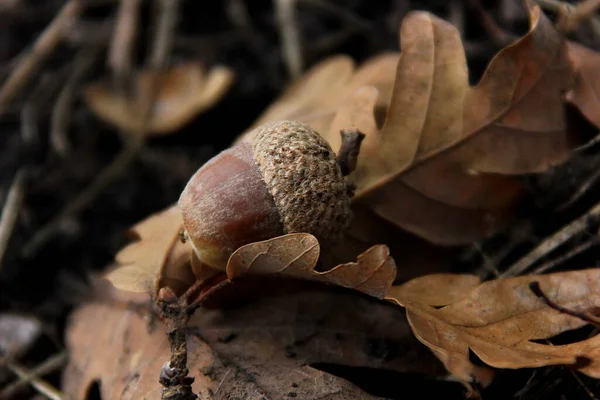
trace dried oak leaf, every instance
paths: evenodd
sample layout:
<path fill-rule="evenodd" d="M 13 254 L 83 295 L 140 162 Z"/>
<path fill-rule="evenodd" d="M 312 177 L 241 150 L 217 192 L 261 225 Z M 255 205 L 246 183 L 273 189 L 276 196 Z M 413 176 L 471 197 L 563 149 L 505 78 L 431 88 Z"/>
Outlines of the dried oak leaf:
<path fill-rule="evenodd" d="M 233 253 L 229 260 L 226 269 L 227 275 L 230 281 L 243 275 L 256 274 L 264 275 L 271 274 L 279 276 L 323 282 L 357 290 L 381 299 L 388 291 L 396 276 L 396 266 L 394 260 L 390 257 L 388 248 L 383 245 L 374 246 L 358 256 L 357 261 L 339 265 L 329 270 L 321 272 L 314 270 L 319 259 L 320 249 L 318 241 L 314 236 L 306 233 L 296 233 L 278 237 L 268 240 L 249 244 L 241 247 Z"/>
<path fill-rule="evenodd" d="M 363 118 L 361 127 L 366 135 L 353 178 L 357 185 L 356 202 L 368 205 L 376 214 L 402 228 L 436 243 L 450 245 L 466 243 L 494 232 L 520 194 L 520 183 L 513 175 L 542 172 L 569 158 L 574 139 L 567 126 L 563 94 L 573 84 L 574 72 L 568 56 L 565 42 L 537 5 L 528 5 L 531 27 L 526 35 L 497 54 L 476 86 L 470 86 L 466 60 L 459 32 L 453 25 L 426 12 L 413 12 L 405 18 L 400 31 L 401 52 L 390 102 L 382 129 L 378 132 L 374 111 L 376 95 L 373 89 L 366 89 L 354 95 L 338 113 L 345 113 L 328 134 L 329 137 L 339 136 L 339 127 L 346 125 L 357 125 L 357 109 L 361 107 L 370 111 L 372 119 Z"/>
<path fill-rule="evenodd" d="M 567 93 L 567 99 L 579 109 L 588 120 L 598 127 L 600 127 L 600 53 L 594 51 L 574 42 L 568 42 L 569 52 L 578 73 L 576 77 L 576 83 L 574 88 Z"/>
<path fill-rule="evenodd" d="M 102 119 L 128 132 L 149 135 L 165 135 L 176 131 L 188 123 L 198 114 L 208 109 L 218 102 L 232 85 L 234 78 L 232 70 L 223 66 L 215 66 L 207 72 L 200 63 L 186 63 L 173 66 L 163 71 L 157 72 L 146 70 L 139 72 L 133 79 L 132 95 L 115 90 L 108 82 L 93 83 L 84 88 L 83 97 L 88 106 Z M 153 91 L 156 87 L 155 103 L 146 125 L 144 116 L 145 104 Z"/>
<path fill-rule="evenodd" d="M 541 289 L 551 300 L 573 311 L 594 313 L 600 306 L 600 269 L 593 269 L 494 280 L 481 283 L 478 277 L 469 275 L 436 274 L 424 276 L 391 288 L 385 299 L 406 308 L 407 318 L 416 337 L 431 350 L 444 364 L 449 372 L 465 383 L 476 381 L 484 385 L 490 384 L 493 374 L 491 369 L 473 364 L 469 356 L 470 350 L 491 367 L 508 369 L 541 367 L 551 365 L 567 365 L 591 377 L 600 378 L 600 335 L 566 345 L 553 345 L 549 342 L 541 342 L 564 332 L 582 327 L 587 323 L 579 318 L 558 311 L 550 307 L 530 290 L 529 283 L 539 282 Z"/>
<path fill-rule="evenodd" d="M 195 378 L 193 389 L 203 399 L 279 399 L 295 397 L 301 399 L 377 399 L 348 381 L 313 367 L 321 363 L 352 367 L 362 367 L 424 374 L 431 377 L 440 373 L 441 366 L 424 346 L 419 346 L 404 318 L 399 317 L 397 308 L 351 292 L 335 293 L 306 281 L 280 280 L 269 286 L 278 290 L 268 298 L 263 297 L 252 303 L 244 302 L 236 308 L 212 310 L 199 309 L 188 324 L 188 364 L 191 376 Z M 147 321 L 130 307 L 105 297 L 78 309 L 72 314 L 67 331 L 67 345 L 71 360 L 63 376 L 63 389 L 70 397 L 84 399 L 92 383 L 97 382 L 103 399 L 159 399 L 162 391 L 157 378 L 161 367 L 170 354 L 169 344 L 163 328 L 147 333 Z M 409 373 L 405 385 L 423 393 L 424 381 Z M 299 283 L 313 286 L 299 288 Z"/>

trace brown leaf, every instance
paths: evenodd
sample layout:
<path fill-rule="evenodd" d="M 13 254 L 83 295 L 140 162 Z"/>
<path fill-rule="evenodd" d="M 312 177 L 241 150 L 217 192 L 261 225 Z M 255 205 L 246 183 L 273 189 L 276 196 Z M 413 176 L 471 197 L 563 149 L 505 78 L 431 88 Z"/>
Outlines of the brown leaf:
<path fill-rule="evenodd" d="M 182 225 L 178 207 L 175 205 L 144 220 L 132 228 L 131 233 L 138 240 L 124 248 L 116 255 L 117 267 L 108 273 L 105 278 L 118 288 L 122 290 L 139 293 L 149 293 L 156 294 L 161 287 L 168 286 L 176 293 L 180 293 L 192 284 L 196 279 L 190 265 L 192 252 L 190 245 L 181 243 L 178 238 Z"/>
<path fill-rule="evenodd" d="M 378 298 L 382 298 L 391 286 L 396 276 L 396 268 L 394 260 L 390 257 L 388 248 L 383 245 L 373 246 L 359 256 L 356 262 L 339 265 L 329 270 L 322 272 L 314 270 L 319 258 L 319 243 L 315 237 L 306 233 L 296 233 L 278 237 L 265 241 L 252 243 L 241 247 L 233 253 L 228 262 L 226 272 L 230 280 L 249 274 L 274 274 L 281 276 L 329 283 L 348 288 L 352 288 Z"/>
<path fill-rule="evenodd" d="M 277 281 L 277 293 L 249 304 L 245 302 L 238 307 L 219 310 L 198 310 L 188 325 L 188 364 L 190 373 L 195 379 L 193 389 L 203 399 L 282 399 L 295 397 L 299 399 L 377 399 L 344 379 L 312 367 L 318 362 L 342 366 L 375 368 L 403 372 L 416 372 L 431 375 L 441 373 L 439 364 L 424 346 L 419 346 L 398 309 L 366 297 L 350 293 L 334 293 L 315 286 L 308 292 L 297 287 L 298 281 Z M 162 325 L 149 334 L 146 320 L 131 307 L 104 297 L 75 311 L 70 320 L 66 340 L 71 360 L 63 376 L 63 390 L 73 398 L 84 399 L 91 384 L 97 381 L 103 399 L 160 399 L 158 377 L 161 366 L 171 356 L 168 341 Z M 424 393 L 422 381 L 409 374 L 405 386 Z"/>
<path fill-rule="evenodd" d="M 532 368 L 551 365 L 567 365 L 591 377 L 600 378 L 600 335 L 566 345 L 554 345 L 540 341 L 586 325 L 585 321 L 549 307 L 529 289 L 529 282 L 539 282 L 541 289 L 551 300 L 573 311 L 594 312 L 600 307 L 600 269 L 593 269 L 495 280 L 481 283 L 476 276 L 441 274 L 424 276 L 392 288 L 386 298 L 390 301 L 406 308 L 408 320 L 417 338 L 432 350 L 451 373 L 464 382 L 478 381 L 486 386 L 492 380 L 491 370 L 474 364 L 469 360 L 469 351 L 473 351 L 484 363 L 496 368 Z"/>
<path fill-rule="evenodd" d="M 233 72 L 229 68 L 221 66 L 214 67 L 207 73 L 202 65 L 198 63 L 188 63 L 174 66 L 163 72 L 141 71 L 134 79 L 133 95 L 129 97 L 122 93 L 117 91 L 107 82 L 94 83 L 87 86 L 83 93 L 84 99 L 90 108 L 102 119 L 126 131 L 133 133 L 141 132 L 146 135 L 165 135 L 178 130 L 189 122 L 198 114 L 208 109 L 220 100 L 230 87 L 234 78 Z M 155 80 L 157 87 L 156 102 L 147 126 L 144 131 L 144 104 Z"/>
<path fill-rule="evenodd" d="M 563 92 L 570 87 L 574 76 L 564 41 L 538 6 L 529 5 L 531 28 L 528 34 L 502 51 L 493 59 L 478 85 L 473 87 L 469 85 L 466 61 L 459 33 L 451 24 L 425 12 L 413 12 L 406 17 L 401 28 L 402 51 L 398 64 L 393 92 L 384 125 L 380 132 L 367 130 L 354 178 L 358 186 L 357 200 L 370 206 L 381 217 L 409 231 L 441 244 L 461 244 L 487 235 L 495 230 L 520 193 L 520 184 L 511 175 L 541 172 L 567 159 L 571 149 L 571 138 L 566 125 Z M 339 121 L 334 130 L 345 124 Z"/>
<path fill-rule="evenodd" d="M 574 42 L 568 42 L 569 52 L 577 71 L 576 82 L 575 87 L 567 93 L 567 99 L 577 107 L 587 119 L 598 127 L 600 126 L 600 53 L 594 51 Z"/>
<path fill-rule="evenodd" d="M 353 61 L 347 56 L 333 56 L 322 61 L 314 66 L 284 92 L 281 97 L 268 108 L 241 138 L 249 138 L 248 134 L 254 127 L 267 122 L 286 119 L 300 121 L 308 124 L 316 131 L 322 134 L 330 143 L 333 149 L 338 149 L 340 144 L 339 131 L 328 136 L 332 122 L 340 106 L 357 90 L 365 86 L 374 86 L 379 92 L 377 107 L 387 108 L 393 83 L 395 67 L 400 56 L 396 53 L 383 53 L 368 60 L 356 70 Z"/>

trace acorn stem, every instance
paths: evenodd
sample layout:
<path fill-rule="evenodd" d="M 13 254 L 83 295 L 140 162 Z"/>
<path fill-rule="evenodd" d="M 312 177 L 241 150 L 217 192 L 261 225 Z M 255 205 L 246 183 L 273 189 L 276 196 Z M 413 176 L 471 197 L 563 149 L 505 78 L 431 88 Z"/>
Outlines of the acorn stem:
<path fill-rule="evenodd" d="M 337 157 L 337 161 L 341 169 L 343 175 L 346 176 L 353 172 L 356 168 L 357 160 L 362 142 L 365 136 L 366 135 L 356 129 L 345 129 L 340 131 L 342 142 Z"/>

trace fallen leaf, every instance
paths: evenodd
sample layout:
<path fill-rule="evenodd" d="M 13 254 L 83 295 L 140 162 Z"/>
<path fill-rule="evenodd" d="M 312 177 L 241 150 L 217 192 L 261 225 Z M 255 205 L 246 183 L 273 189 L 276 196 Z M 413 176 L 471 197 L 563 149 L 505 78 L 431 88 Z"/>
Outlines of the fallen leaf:
<path fill-rule="evenodd" d="M 175 205 L 144 220 L 132 228 L 130 232 L 137 240 L 124 248 L 116 255 L 116 265 L 104 277 L 119 289 L 131 292 L 156 294 L 161 287 L 168 286 L 176 293 L 181 293 L 197 279 L 190 266 L 192 254 L 191 245 L 180 243 L 179 236 L 182 226 L 178 207 Z"/>
<path fill-rule="evenodd" d="M 234 74 L 229 68 L 222 66 L 213 67 L 207 73 L 202 65 L 198 63 L 188 63 L 173 66 L 162 72 L 146 71 L 139 72 L 133 79 L 134 85 L 131 97 L 117 91 L 107 82 L 92 83 L 83 90 L 83 97 L 88 106 L 103 120 L 131 133 L 141 133 L 145 135 L 165 135 L 178 130 L 191 121 L 195 116 L 211 107 L 218 102 L 232 85 L 234 78 Z M 155 104 L 146 126 L 144 126 L 144 104 L 152 90 L 153 83 L 156 82 L 156 99 Z"/>
<path fill-rule="evenodd" d="M 567 99 L 578 108 L 588 120 L 598 127 L 600 126 L 600 54 L 575 42 L 568 42 L 569 52 L 577 71 L 575 87 L 567 93 Z"/>
<path fill-rule="evenodd" d="M 188 324 L 188 364 L 190 373 L 195 379 L 193 389 L 203 399 L 279 399 L 295 397 L 301 399 L 375 399 L 380 397 L 369 394 L 345 379 L 315 368 L 320 365 L 334 365 L 347 368 L 363 367 L 396 372 L 394 384 L 402 384 L 402 390 L 416 390 L 426 394 L 434 388 L 423 388 L 427 376 L 432 377 L 442 372 L 440 364 L 424 346 L 420 346 L 396 307 L 390 307 L 385 303 L 349 292 L 337 293 L 317 287 L 298 287 L 300 281 L 282 280 L 271 286 L 275 292 L 250 304 L 246 301 L 233 308 L 213 310 L 199 309 Z M 158 377 L 161 365 L 170 358 L 169 342 L 162 327 L 148 333 L 146 320 L 128 304 L 103 297 L 76 310 L 70 318 L 66 341 L 71 360 L 63 376 L 63 390 L 72 398 L 85 399 L 91 385 L 98 383 L 102 399 L 159 399 L 161 392 Z M 438 387 L 460 389 L 457 384 L 438 382 Z"/>
<path fill-rule="evenodd" d="M 493 375 L 489 368 L 472 363 L 469 356 L 470 350 L 491 367 L 508 369 L 541 367 L 551 365 L 566 365 L 591 377 L 600 378 L 600 334 L 571 344 L 555 345 L 544 341 L 564 332 L 585 326 L 587 322 L 549 307 L 529 289 L 529 282 L 539 282 L 541 289 L 551 300 L 573 311 L 594 313 L 600 306 L 600 268 L 584 270 L 494 280 L 481 283 L 478 277 L 467 275 L 435 274 L 417 278 L 402 285 L 392 287 L 385 299 L 406 308 L 409 324 L 417 338 L 432 350 L 454 376 L 466 383 L 476 381 L 485 386 L 490 383 Z"/>
<path fill-rule="evenodd" d="M 522 38 L 497 54 L 476 86 L 470 86 L 465 55 L 459 33 L 453 25 L 428 13 L 414 12 L 408 15 L 403 22 L 400 35 L 402 48 L 393 91 L 383 128 L 379 132 L 367 131 L 353 180 L 358 186 L 356 200 L 368 204 L 375 213 L 396 225 L 436 243 L 451 245 L 466 243 L 494 232 L 520 194 L 520 183 L 512 175 L 541 172 L 568 159 L 571 152 L 573 139 L 567 128 L 563 92 L 571 86 L 574 74 L 563 39 L 537 5 L 529 4 L 531 30 Z"/>
<path fill-rule="evenodd" d="M 396 268 L 394 260 L 390 257 L 388 248 L 383 245 L 373 246 L 359 256 L 357 261 L 339 265 L 329 270 L 321 272 L 314 269 L 319 259 L 320 251 L 318 240 L 312 235 L 305 233 L 296 233 L 278 237 L 268 240 L 249 244 L 241 247 L 233 253 L 228 262 L 226 270 L 228 278 L 232 280 L 244 275 L 256 274 L 260 275 L 273 274 L 279 276 L 323 282 L 357 290 L 378 298 L 383 298 L 391 286 L 396 276 Z"/>

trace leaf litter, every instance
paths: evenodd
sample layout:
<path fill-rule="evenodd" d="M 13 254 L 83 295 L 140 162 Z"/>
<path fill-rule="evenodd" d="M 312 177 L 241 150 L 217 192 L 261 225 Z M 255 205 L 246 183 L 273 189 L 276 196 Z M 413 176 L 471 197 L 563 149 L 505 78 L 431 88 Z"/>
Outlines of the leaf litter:
<path fill-rule="evenodd" d="M 333 143 L 337 143 L 340 127 L 357 127 L 367 135 L 355 173 L 351 177 L 358 187 L 357 206 L 404 230 L 438 244 L 465 244 L 489 235 L 505 222 L 522 190 L 518 175 L 541 173 L 569 158 L 577 139 L 567 121 L 564 106 L 568 99 L 593 123 L 596 113 L 585 99 L 592 96 L 593 57 L 585 58 L 586 50 L 565 41 L 539 7 L 526 2 L 531 24 L 528 34 L 497 54 L 476 86 L 469 86 L 466 61 L 459 33 L 452 25 L 430 14 L 416 11 L 406 17 L 401 30 L 402 52 L 374 58 L 357 68 L 348 57 L 334 57 L 317 65 L 288 90 L 258 121 L 290 118 L 309 123 Z M 397 268 L 385 245 L 370 246 L 355 261 L 317 272 L 320 255 L 318 244 L 311 235 L 295 234 L 244 246 L 234 253 L 225 272 L 232 289 L 253 281 L 245 276 L 256 274 L 290 278 L 318 281 L 355 289 L 405 308 L 411 331 L 439 359 L 451 375 L 469 388 L 469 395 L 477 396 L 474 385 L 489 386 L 497 369 L 534 368 L 551 365 L 565 365 L 592 377 L 599 378 L 596 336 L 565 345 L 552 345 L 541 341 L 584 326 L 589 322 L 551 307 L 531 290 L 530 283 L 537 282 L 550 300 L 568 309 L 593 316 L 598 307 L 598 269 L 509 278 L 483 282 L 473 275 L 443 274 L 425 275 L 393 286 Z M 304 369 L 309 361 L 291 365 L 281 352 L 290 345 L 275 340 L 263 318 L 278 318 L 279 312 L 264 312 L 250 302 L 237 311 L 243 327 L 254 326 L 257 332 L 248 339 L 225 329 L 221 339 L 210 335 L 219 325 L 210 312 L 228 314 L 228 308 L 198 312 L 189 323 L 189 363 L 195 390 L 210 398 L 231 398 L 222 396 L 281 396 L 292 371 L 298 371 L 315 385 L 300 398 L 359 398 L 358 388 L 324 373 Z M 123 399 L 140 393 L 160 396 L 156 373 L 170 352 L 164 334 L 147 332 L 144 320 L 135 313 L 123 314 L 124 309 L 101 303 L 84 306 L 73 318 L 69 331 L 72 348 L 84 353 L 92 316 L 103 313 L 107 320 L 118 318 L 123 335 L 117 347 L 139 350 L 90 368 L 76 356 L 70 366 L 78 378 L 64 383 L 78 393 L 84 393 L 89 383 L 108 370 L 113 375 L 100 386 Z M 126 264 L 109 275 L 109 280 L 122 289 L 157 294 L 161 287 L 172 287 L 180 294 L 185 287 L 224 271 L 210 272 L 196 264 L 188 246 L 177 241 L 181 224 L 173 207 L 135 227 L 141 240 L 129 246 L 116 258 Z M 353 347 L 334 362 L 347 365 L 360 353 Z M 219 385 L 206 371 L 206 363 L 219 365 Z M 166 229 L 146 225 L 153 218 L 164 218 Z M 307 308 L 315 312 L 322 304 L 317 297 L 312 297 Z M 390 309 L 386 319 L 399 323 L 398 310 Z M 487 365 L 475 365 L 469 358 L 471 350 Z M 146 342 L 130 339 L 129 327 L 135 330 Z M 250 362 L 239 369 L 231 369 L 231 362 Z M 264 304 L 273 306 L 282 300 L 267 297 Z M 327 292 L 331 302 L 342 297 L 339 293 Z M 257 325 L 244 323 L 246 315 L 252 315 Z M 235 323 L 236 319 L 229 315 L 219 322 Z M 298 305 L 287 316 L 301 315 Z M 199 320 L 207 321 L 204 328 L 194 328 Z M 355 365 L 371 365 L 368 357 Z M 287 372 L 281 375 L 271 370 L 281 367 Z M 407 365 L 391 367 L 404 371 Z M 332 362 L 326 357 L 318 362 Z"/>

